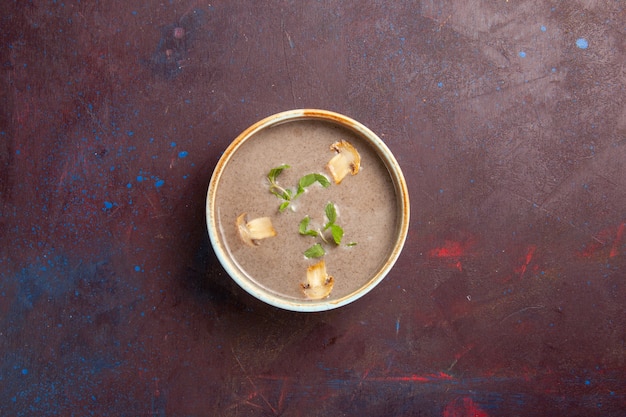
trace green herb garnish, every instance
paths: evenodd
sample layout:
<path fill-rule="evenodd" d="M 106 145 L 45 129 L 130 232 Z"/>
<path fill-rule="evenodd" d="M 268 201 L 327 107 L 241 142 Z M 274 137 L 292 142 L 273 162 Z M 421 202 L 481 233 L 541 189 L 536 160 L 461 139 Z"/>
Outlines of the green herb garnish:
<path fill-rule="evenodd" d="M 308 228 L 310 221 L 310 216 L 305 216 L 307 217 L 303 218 L 299 225 L 299 232 L 301 235 L 317 237 L 319 234 L 317 231 L 309 229 Z"/>
<path fill-rule="evenodd" d="M 290 165 L 284 164 L 277 167 L 271 169 L 267 176 L 270 186 L 269 191 L 273 194 L 279 198 L 283 200 L 279 207 L 280 212 L 284 211 L 289 205 L 291 200 L 292 200 L 293 192 L 280 186 L 277 182 L 277 177 L 286 169 L 290 168 Z"/>
<path fill-rule="evenodd" d="M 325 255 L 325 249 L 320 245 L 322 244 L 316 243 L 304 252 L 304 256 L 308 258 L 319 258 Z"/>
<path fill-rule="evenodd" d="M 327 177 L 322 174 L 316 173 L 308 174 L 300 178 L 295 192 L 291 189 L 280 186 L 277 181 L 278 176 L 286 169 L 291 168 L 286 163 L 270 170 L 267 176 L 270 185 L 269 190 L 274 195 L 282 200 L 281 204 L 279 206 L 279 211 L 283 212 L 290 204 L 294 200 L 304 193 L 306 188 L 317 182 L 323 187 L 325 188 L 329 186 L 330 182 Z"/>
<path fill-rule="evenodd" d="M 298 185 L 296 194 L 294 198 L 296 198 L 302 194 L 303 194 L 306 188 L 317 182 L 323 187 L 326 188 L 330 185 L 330 182 L 324 175 L 316 173 L 312 173 L 304 176 L 300 179 Z"/>
<path fill-rule="evenodd" d="M 332 224 L 334 225 L 329 226 L 331 231 L 332 236 L 335 243 L 335 244 L 339 245 L 340 244 L 343 237 L 344 230 L 343 232 L 343 230 L 340 226 Z"/>
<path fill-rule="evenodd" d="M 281 174 L 283 170 L 291 168 L 290 167 L 290 165 L 284 164 L 277 167 L 271 169 L 267 176 L 269 181 L 272 186 L 277 186 L 276 183 L 277 177 Z"/>
<path fill-rule="evenodd" d="M 337 217 L 336 209 L 333 203 L 329 202 L 325 208 L 325 212 L 328 222 L 324 226 L 324 230 L 330 229 L 333 240 L 335 244 L 340 245 L 344 232 L 340 226 L 335 224 Z"/>
<path fill-rule="evenodd" d="M 340 245 L 344 234 L 343 228 L 336 224 L 337 216 L 337 211 L 335 205 L 330 201 L 325 207 L 325 212 L 327 221 L 321 230 L 308 229 L 311 220 L 309 216 L 304 217 L 299 224 L 299 233 L 304 236 L 319 237 L 325 245 L 331 243 L 330 237 L 332 238 L 332 242 L 336 245 Z M 323 246 L 319 242 L 305 251 L 305 257 L 319 257 L 324 255 L 325 253 Z M 355 241 L 346 245 L 348 246 L 352 246 L 356 245 Z M 328 236 L 328 233 L 324 233 L 330 230 L 330 236 Z"/>
<path fill-rule="evenodd" d="M 328 222 L 325 226 L 324 228 L 325 230 L 335 223 L 337 216 L 336 209 L 333 203 L 330 202 L 326 205 L 325 209 L 325 213 L 328 220 Z"/>

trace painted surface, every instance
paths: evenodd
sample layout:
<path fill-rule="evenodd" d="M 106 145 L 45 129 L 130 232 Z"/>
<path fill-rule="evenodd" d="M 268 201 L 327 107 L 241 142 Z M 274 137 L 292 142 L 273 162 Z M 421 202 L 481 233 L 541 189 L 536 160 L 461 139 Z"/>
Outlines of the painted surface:
<path fill-rule="evenodd" d="M 35 0 L 5 2 L 0 24 L 0 355 L 0 414 L 10 416 L 316 416 L 339 415 L 403 416 L 620 415 L 626 407 L 625 290 L 626 246 L 626 77 L 626 6 L 623 1 L 451 1 L 379 2 L 311 1 L 307 2 L 175 1 L 126 2 Z M 225 275 L 209 246 L 204 217 L 204 200 L 211 171 L 228 143 L 250 124 L 275 112 L 304 107 L 329 109 L 351 116 L 376 132 L 394 152 L 406 176 L 412 203 L 411 224 L 405 249 L 387 280 L 359 302 L 328 313 L 296 314 L 271 308 L 249 297 Z"/>

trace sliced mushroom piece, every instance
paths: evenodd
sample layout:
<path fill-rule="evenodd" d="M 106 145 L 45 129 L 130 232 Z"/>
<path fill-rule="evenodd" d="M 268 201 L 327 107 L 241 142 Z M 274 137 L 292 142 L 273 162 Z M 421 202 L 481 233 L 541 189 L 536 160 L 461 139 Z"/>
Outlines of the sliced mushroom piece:
<path fill-rule="evenodd" d="M 259 244 L 258 240 L 276 236 L 276 231 L 273 226 L 270 217 L 260 217 L 246 222 L 247 214 L 243 213 L 237 217 L 236 224 L 239 235 L 245 244 L 252 246 Z"/>
<path fill-rule="evenodd" d="M 341 141 L 333 143 L 330 147 L 331 150 L 336 152 L 337 154 L 333 156 L 326 166 L 335 183 L 340 184 L 347 174 L 355 175 L 359 172 L 360 166 L 360 155 L 354 146 L 345 140 L 341 140 Z"/>
<path fill-rule="evenodd" d="M 327 273 L 326 270 L 325 261 L 323 259 L 317 263 L 308 267 L 307 270 L 307 281 L 305 284 L 301 284 L 303 291 L 307 298 L 316 300 L 325 298 L 329 296 L 334 284 L 334 278 Z"/>

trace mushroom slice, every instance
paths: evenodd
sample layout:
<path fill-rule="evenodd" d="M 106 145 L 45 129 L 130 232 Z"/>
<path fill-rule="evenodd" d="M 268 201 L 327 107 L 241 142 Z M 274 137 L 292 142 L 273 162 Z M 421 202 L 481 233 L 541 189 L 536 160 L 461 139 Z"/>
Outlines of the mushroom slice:
<path fill-rule="evenodd" d="M 260 244 L 257 241 L 263 239 L 270 237 L 276 236 L 276 231 L 273 226 L 270 217 L 260 217 L 246 222 L 247 213 L 243 213 L 237 217 L 236 224 L 239 235 L 244 242 L 245 243 L 251 246 Z"/>
<path fill-rule="evenodd" d="M 308 267 L 307 270 L 307 281 L 305 284 L 301 284 L 303 291 L 307 298 L 316 300 L 325 298 L 329 296 L 334 284 L 334 278 L 326 273 L 325 261 L 322 260 L 317 263 Z"/>
<path fill-rule="evenodd" d="M 345 140 L 341 140 L 340 142 L 336 142 L 331 145 L 330 149 L 338 153 L 332 157 L 326 166 L 335 183 L 340 184 L 341 182 L 348 173 L 355 175 L 359 172 L 360 166 L 360 155 L 354 146 Z"/>

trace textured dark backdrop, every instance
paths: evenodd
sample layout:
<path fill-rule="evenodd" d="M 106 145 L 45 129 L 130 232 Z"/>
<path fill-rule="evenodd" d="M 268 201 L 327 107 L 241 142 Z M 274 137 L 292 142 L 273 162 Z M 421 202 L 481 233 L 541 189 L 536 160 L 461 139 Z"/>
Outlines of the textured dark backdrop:
<path fill-rule="evenodd" d="M 625 296 L 626 252 L 626 4 L 620 0 L 218 1 L 156 1 L 4 0 L 0 28 L 0 414 L 8 416 L 513 416 L 517 415 L 612 416 L 626 408 Z M 347 307 L 321 314 L 295 314 L 265 306 L 239 289 L 222 270 L 208 243 L 204 215 L 206 188 L 213 168 L 228 143 L 250 124 L 272 113 L 306 106 L 345 113 L 376 131 L 396 155 L 408 182 L 412 204 L 410 232 L 402 256 L 386 280 L 363 299 Z"/>

